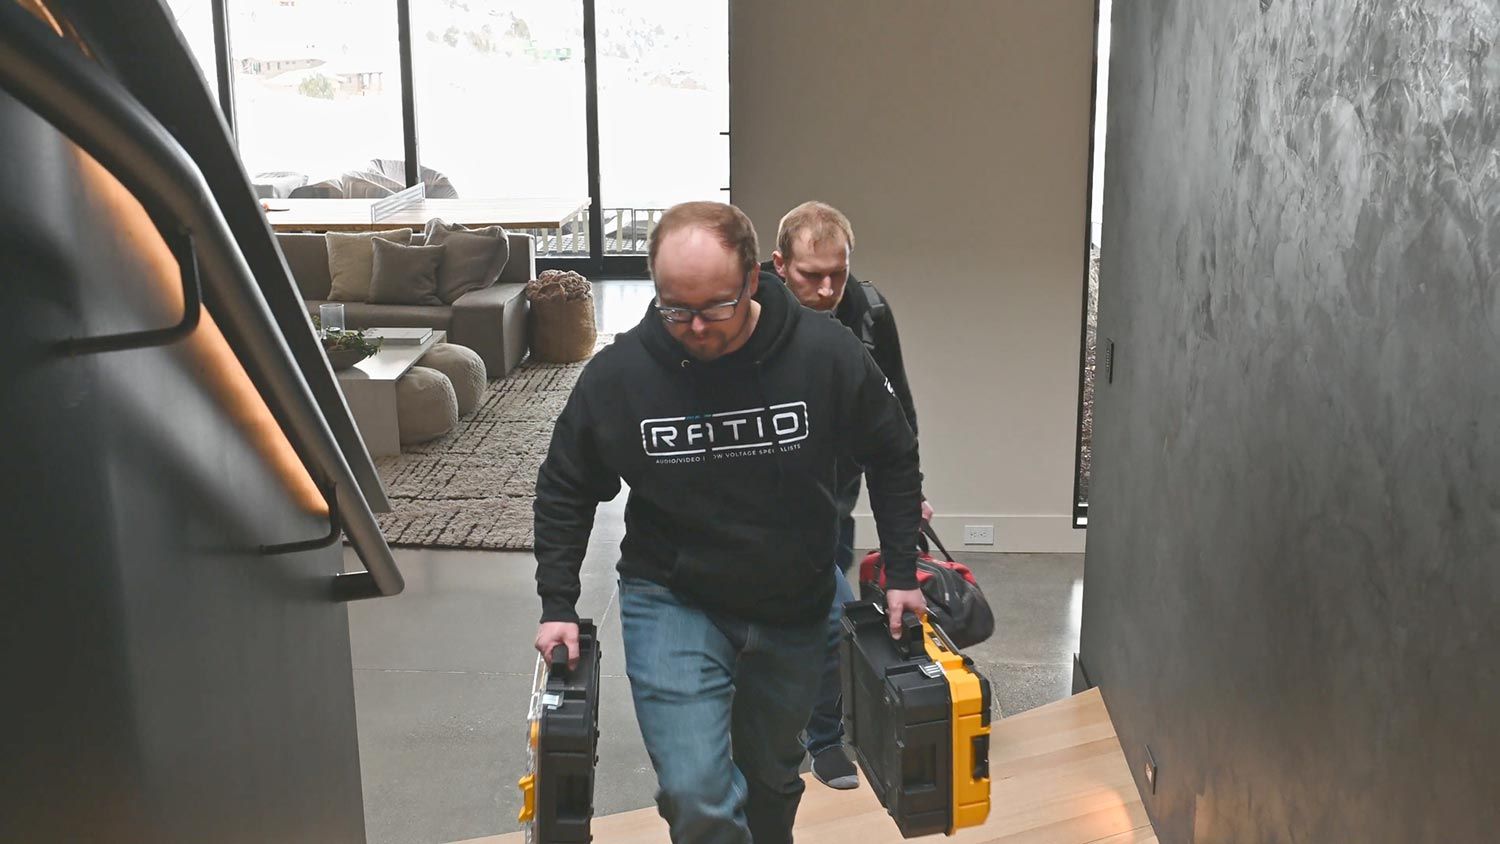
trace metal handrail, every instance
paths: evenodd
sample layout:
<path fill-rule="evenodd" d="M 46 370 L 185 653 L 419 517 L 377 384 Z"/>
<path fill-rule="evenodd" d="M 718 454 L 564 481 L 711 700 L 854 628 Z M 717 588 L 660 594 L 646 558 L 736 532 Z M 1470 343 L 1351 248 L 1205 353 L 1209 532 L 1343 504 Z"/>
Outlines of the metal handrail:
<path fill-rule="evenodd" d="M 186 337 L 198 326 L 201 313 L 201 282 L 191 233 L 187 231 L 170 232 L 165 230 L 160 233 L 168 241 L 172 252 L 178 261 L 183 292 L 183 317 L 172 326 L 102 336 L 71 338 L 60 341 L 57 346 L 61 354 L 71 356 L 137 349 L 170 344 Z"/>
<path fill-rule="evenodd" d="M 340 492 L 328 506 L 337 508 L 344 531 L 367 571 L 335 575 L 331 595 L 339 601 L 399 594 L 405 583 L 371 510 L 273 317 L 263 296 L 199 170 L 179 144 L 121 84 L 16 4 L 0 2 L 0 85 L 109 169 L 141 202 L 159 225 L 166 216 L 193 238 L 202 279 L 213 294 L 222 326 L 243 340 L 244 364 L 302 457 L 316 464 L 323 481 Z"/>
<path fill-rule="evenodd" d="M 319 549 L 334 544 L 342 534 L 342 525 L 336 504 L 337 496 L 337 488 L 330 485 L 321 490 L 329 510 L 329 532 L 320 538 L 259 546 L 259 552 L 264 555 L 279 555 Z"/>

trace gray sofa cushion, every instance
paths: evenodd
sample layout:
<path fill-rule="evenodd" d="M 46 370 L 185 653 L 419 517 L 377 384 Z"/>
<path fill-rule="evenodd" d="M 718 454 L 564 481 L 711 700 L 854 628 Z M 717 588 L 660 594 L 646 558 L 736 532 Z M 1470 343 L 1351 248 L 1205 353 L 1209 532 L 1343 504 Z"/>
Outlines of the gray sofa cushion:
<path fill-rule="evenodd" d="M 345 302 L 364 302 L 368 300 L 374 260 L 371 239 L 378 238 L 403 245 L 410 244 L 412 231 L 404 228 L 384 231 L 363 233 L 349 233 L 329 232 L 324 235 L 327 252 L 327 260 L 331 281 L 330 300 Z"/>
<path fill-rule="evenodd" d="M 471 230 L 457 224 L 446 224 L 441 219 L 435 218 L 428 221 L 425 232 L 425 242 L 430 245 L 447 245 L 447 252 L 438 271 L 438 296 L 443 302 L 451 304 L 466 293 L 490 286 L 499 278 L 509 258 L 508 234 L 501 226 L 493 226 Z"/>
<path fill-rule="evenodd" d="M 451 306 L 401 306 L 346 303 L 346 324 L 352 328 L 395 326 L 425 326 L 448 331 L 450 341 L 473 349 L 480 354 L 491 377 L 502 377 L 521 361 L 528 346 L 526 331 L 529 307 L 522 292 L 525 283 L 536 276 L 534 241 L 530 235 L 511 232 L 508 236 L 510 255 L 497 284 L 465 294 Z M 289 232 L 276 235 L 294 278 L 311 314 L 317 314 L 318 305 L 327 302 L 331 285 L 324 234 Z M 419 246 L 422 241 L 419 233 L 410 241 Z"/>
<path fill-rule="evenodd" d="M 320 233 L 282 232 L 276 236 L 301 295 L 308 299 L 328 299 L 331 287 L 325 235 Z M 536 277 L 533 238 L 528 235 L 509 232 L 507 239 L 510 256 L 501 272 L 500 283 L 524 284 Z M 418 232 L 410 241 L 411 245 L 423 245 L 425 238 Z"/>
<path fill-rule="evenodd" d="M 444 305 L 437 295 L 439 267 L 443 260 L 447 247 L 443 245 L 429 246 L 404 246 L 378 238 L 372 240 L 373 252 L 373 269 L 368 302 L 374 304 L 423 305 Z"/>
<path fill-rule="evenodd" d="M 301 233 L 278 233 L 277 241 L 285 257 L 287 265 L 303 299 L 328 300 L 331 288 L 328 255 L 325 237 L 321 234 Z"/>
<path fill-rule="evenodd" d="M 429 306 L 359 303 L 345 303 L 345 328 L 360 329 L 376 327 L 428 327 L 438 330 L 449 330 L 452 322 L 453 307 L 449 306 Z M 310 315 L 317 313 L 319 304 L 324 304 L 326 300 L 304 300 Z"/>

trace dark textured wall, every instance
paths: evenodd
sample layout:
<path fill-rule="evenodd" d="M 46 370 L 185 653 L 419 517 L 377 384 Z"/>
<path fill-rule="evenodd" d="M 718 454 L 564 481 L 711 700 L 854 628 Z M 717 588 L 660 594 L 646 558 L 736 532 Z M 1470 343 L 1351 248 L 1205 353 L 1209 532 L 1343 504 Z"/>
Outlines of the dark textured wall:
<path fill-rule="evenodd" d="M 0 91 L 0 282 L 0 691 L 0 841 L 328 842 L 364 840 L 364 830 L 346 609 L 330 601 L 329 580 L 343 566 L 340 547 L 273 557 L 258 553 L 258 545 L 314 538 L 327 532 L 327 522 L 296 503 L 286 481 L 257 449 L 216 376 L 227 367 L 194 339 L 171 346 L 71 358 L 49 351 L 56 340 L 167 325 L 181 312 L 161 299 L 160 269 L 139 246 L 151 234 L 125 225 L 106 180 L 90 177 L 90 162 L 36 115 Z"/>
<path fill-rule="evenodd" d="M 1113 383 L 1099 383 L 1081 657 L 1102 688 L 1139 781 L 1147 744 L 1160 765 L 1158 791 L 1146 799 L 1163 842 L 1491 842 L 1500 835 L 1500 174 L 1500 8 L 1493 0 L 1116 1 L 1114 9 L 1099 335 L 1116 343 Z"/>

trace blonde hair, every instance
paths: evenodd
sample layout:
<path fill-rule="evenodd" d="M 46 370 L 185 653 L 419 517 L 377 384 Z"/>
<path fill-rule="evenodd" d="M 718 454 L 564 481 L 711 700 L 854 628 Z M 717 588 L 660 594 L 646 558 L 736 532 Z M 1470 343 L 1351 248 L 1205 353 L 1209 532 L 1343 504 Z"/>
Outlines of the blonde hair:
<path fill-rule="evenodd" d="M 678 204 L 668 209 L 650 233 L 648 240 L 648 270 L 653 271 L 661 240 L 676 231 L 695 227 L 705 229 L 713 233 L 725 248 L 733 250 L 739 260 L 741 272 L 748 273 L 758 266 L 758 240 L 753 224 L 743 212 L 733 205 L 709 201 L 696 201 Z"/>
<path fill-rule="evenodd" d="M 790 210 L 780 221 L 777 237 L 777 248 L 785 259 L 792 257 L 792 245 L 802 232 L 808 233 L 810 244 L 815 246 L 831 242 L 840 236 L 852 252 L 855 242 L 852 227 L 847 217 L 835 207 L 819 201 L 807 201 Z"/>

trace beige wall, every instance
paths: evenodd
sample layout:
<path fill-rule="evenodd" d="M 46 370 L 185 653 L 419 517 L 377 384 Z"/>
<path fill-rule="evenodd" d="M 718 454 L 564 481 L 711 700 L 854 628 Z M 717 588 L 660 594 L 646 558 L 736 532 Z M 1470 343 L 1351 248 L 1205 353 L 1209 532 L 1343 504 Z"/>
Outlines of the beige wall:
<path fill-rule="evenodd" d="M 894 303 L 918 410 L 927 487 L 950 547 L 962 542 L 962 524 L 994 523 L 996 542 L 995 551 L 1082 551 L 1085 535 L 1071 527 L 1080 319 L 1086 213 L 1093 0 L 738 0 L 732 4 L 731 125 L 732 199 L 753 218 L 768 256 L 781 213 L 801 200 L 818 197 L 847 212 L 856 229 L 855 273 L 876 282 Z M 861 521 L 861 542 L 874 536 L 866 518 Z"/>

